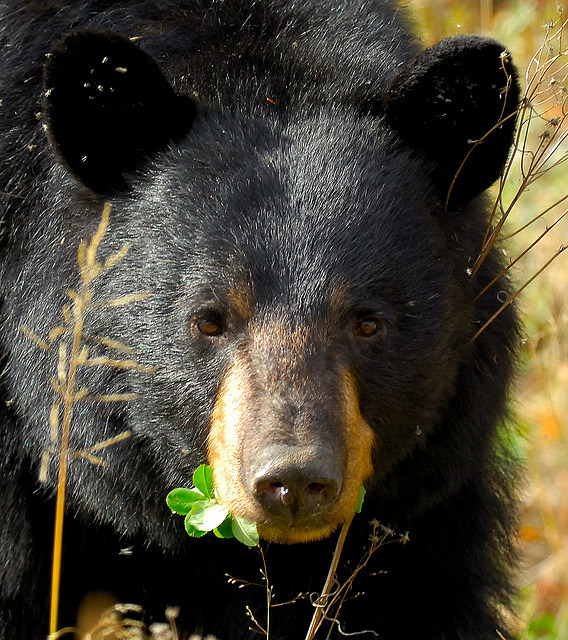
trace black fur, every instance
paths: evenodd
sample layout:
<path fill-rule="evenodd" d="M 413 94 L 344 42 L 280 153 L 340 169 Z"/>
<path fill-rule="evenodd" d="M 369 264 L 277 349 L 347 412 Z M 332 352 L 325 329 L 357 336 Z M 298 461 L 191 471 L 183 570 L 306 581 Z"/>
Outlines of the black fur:
<path fill-rule="evenodd" d="M 340 616 L 345 631 L 375 630 L 383 640 L 490 640 L 505 629 L 500 606 L 508 603 L 514 520 L 513 472 L 499 437 L 517 341 L 517 322 L 511 306 L 472 343 L 473 333 L 501 306 L 495 287 L 476 301 L 476 294 L 502 269 L 497 255 L 490 255 L 474 278 L 469 277 L 488 222 L 483 191 L 495 179 L 509 151 L 513 129 L 509 123 L 488 137 L 465 165 L 447 203 L 448 187 L 471 144 L 515 108 L 518 92 L 514 68 L 504 61 L 513 84 L 504 104 L 501 46 L 486 38 L 453 38 L 421 54 L 400 11 L 386 1 L 209 0 L 121 3 L 93 0 L 65 4 L 52 0 L 41 2 L 6 1 L 0 6 L 0 252 L 0 434 L 2 499 L 0 525 L 0 640 L 37 640 L 47 634 L 50 549 L 57 459 L 53 457 L 46 485 L 36 482 L 41 454 L 49 445 L 49 415 L 57 356 L 39 349 L 19 329 L 24 326 L 45 337 L 60 323 L 68 287 L 78 285 L 76 253 L 79 240 L 96 229 L 105 197 L 113 200 L 112 223 L 100 249 L 104 257 L 127 241 L 133 246 L 121 265 L 95 281 L 95 302 L 147 290 L 151 297 L 124 307 L 91 310 L 84 332 L 120 340 L 136 348 L 136 358 L 156 373 L 117 372 L 106 367 L 82 369 L 79 384 L 96 393 L 139 393 L 129 404 L 76 403 L 71 448 L 83 450 L 129 428 L 132 437 L 101 452 L 107 467 L 71 460 L 65 540 L 61 626 L 71 625 L 78 601 L 89 590 L 106 589 L 160 617 L 166 604 L 180 604 L 186 631 L 202 630 L 228 640 L 253 637 L 243 608 L 247 602 L 262 620 L 264 593 L 227 584 L 225 573 L 258 582 L 258 555 L 233 541 L 187 540 L 180 519 L 170 515 L 164 500 L 170 488 L 187 485 L 190 472 L 203 461 L 210 415 L 224 370 L 246 339 L 246 327 L 229 317 L 227 335 L 219 346 L 192 338 L 190 320 L 204 310 L 225 308 L 228 287 L 244 282 L 255 292 L 254 321 L 311 328 L 320 373 L 340 359 L 356 374 L 362 414 L 379 436 L 363 514 L 355 519 L 342 563 L 345 576 L 362 555 L 373 517 L 411 536 L 409 544 L 382 548 L 355 587 L 366 594 L 347 603 Z M 294 546 L 269 545 L 267 557 L 278 601 L 321 588 L 334 544 L 330 540 Z M 273 610 L 271 640 L 303 638 L 312 611 L 308 601 Z M 348 337 L 354 318 L 370 312 L 382 316 L 388 329 L 385 338 L 364 348 Z M 348 306 L 334 316 L 325 302 L 335 287 L 347 292 Z M 95 343 L 91 355 L 114 355 Z M 96 88 L 86 86 L 85 74 L 96 76 Z M 121 547 L 133 545 L 133 555 L 118 555 Z M 115 67 L 108 73 L 101 66 L 107 56 Z"/>

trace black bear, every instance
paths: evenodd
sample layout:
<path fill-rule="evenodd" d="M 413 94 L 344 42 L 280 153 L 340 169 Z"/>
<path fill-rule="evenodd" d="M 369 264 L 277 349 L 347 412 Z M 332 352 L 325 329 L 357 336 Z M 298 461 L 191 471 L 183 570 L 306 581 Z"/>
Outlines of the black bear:
<path fill-rule="evenodd" d="M 77 400 L 73 405 L 59 626 L 73 625 L 78 604 L 89 590 L 106 590 L 120 601 L 143 604 L 148 620 L 160 619 L 166 605 L 179 606 L 182 632 L 211 633 L 223 640 L 257 637 L 244 606 L 263 624 L 265 593 L 254 585 L 237 590 L 225 574 L 257 584 L 260 555 L 235 541 L 189 538 L 164 501 L 171 488 L 190 485 L 192 470 L 209 461 L 220 497 L 233 512 L 258 522 L 277 603 L 321 590 L 335 541 L 332 534 L 352 512 L 362 484 L 368 489 L 363 511 L 352 524 L 338 571 L 344 580 L 365 552 L 374 518 L 410 539 L 378 549 L 357 580 L 331 631 L 392 640 L 494 640 L 508 629 L 502 615 L 510 599 L 515 470 L 503 448 L 502 424 L 519 331 L 512 305 L 472 339 L 500 307 L 506 281 L 478 295 L 503 269 L 495 251 L 474 269 L 488 223 L 488 203 L 483 193 L 499 176 L 512 144 L 520 88 L 508 51 L 491 39 L 460 35 L 423 50 L 412 35 L 404 13 L 389 0 L 184 0 L 129 2 L 86 0 L 79 2 L 5 0 L 0 6 L 0 253 L 0 479 L 0 640 L 35 640 L 46 637 L 57 464 L 58 386 L 67 374 L 72 300 L 80 286 L 76 248 L 97 229 L 105 201 L 113 204 L 109 227 L 100 245 L 101 260 L 129 244 L 121 262 L 98 276 L 82 321 L 86 351 L 77 362 Z M 306 597 L 271 611 L 270 640 L 304 638 L 313 607 Z M 117 350 L 132 350 L 139 367 L 113 368 Z M 99 450 L 96 446 L 126 431 L 131 436 Z"/>

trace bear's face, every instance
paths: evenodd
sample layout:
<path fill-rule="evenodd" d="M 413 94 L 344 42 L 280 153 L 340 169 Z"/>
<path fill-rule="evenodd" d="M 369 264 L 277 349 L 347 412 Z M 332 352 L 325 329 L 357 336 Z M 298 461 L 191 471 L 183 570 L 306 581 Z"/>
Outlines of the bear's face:
<path fill-rule="evenodd" d="M 493 61 L 481 75 L 504 75 L 500 48 L 492 40 L 456 39 L 427 52 L 401 72 L 381 101 L 380 115 L 360 115 L 332 105 L 310 109 L 292 120 L 287 113 L 264 120 L 199 108 L 174 93 L 153 62 L 129 41 L 109 34 L 77 33 L 65 39 L 47 62 L 45 112 L 50 140 L 67 167 L 94 192 L 112 192 L 124 226 L 122 233 L 131 239 L 130 276 L 153 295 L 117 321 L 155 375 L 132 378 L 139 398 L 129 409 L 130 426 L 154 448 L 166 478 L 187 477 L 190 465 L 208 456 L 221 498 L 233 512 L 255 520 L 264 538 L 284 542 L 302 542 L 327 536 L 351 514 L 362 487 L 388 481 L 388 471 L 427 436 L 452 391 L 455 375 L 471 334 L 466 268 L 476 246 L 459 246 L 456 222 L 445 209 L 463 207 L 495 178 L 508 151 L 513 125 L 507 122 L 472 158 L 470 170 L 451 183 L 474 138 L 479 139 L 504 111 L 505 97 L 489 76 L 481 86 L 463 74 L 477 77 L 478 54 Z M 417 97 L 423 97 L 429 122 L 405 119 Z M 86 110 L 93 125 L 85 136 L 75 120 Z M 128 175 L 137 165 L 146 167 L 137 178 Z M 514 109 L 516 84 L 507 109 Z M 145 146 L 142 132 L 153 130 Z"/>
<path fill-rule="evenodd" d="M 431 184 L 421 178 L 421 162 L 378 120 L 323 112 L 296 124 L 240 122 L 236 135 L 234 119 L 218 117 L 195 122 L 192 134 L 162 158 L 157 169 L 134 187 L 133 204 L 118 202 L 116 208 L 130 210 L 130 226 L 136 229 L 137 280 L 154 293 L 147 301 L 137 349 L 156 370 L 155 376 L 141 378 L 139 395 L 147 400 L 139 429 L 160 440 L 175 432 L 177 451 L 203 448 L 204 433 L 218 491 L 232 511 L 258 521 L 263 536 L 287 543 L 327 536 L 354 509 L 362 483 L 379 482 L 393 465 L 421 441 L 415 430 L 428 431 L 449 391 L 468 327 L 468 311 L 455 280 L 447 275 L 454 268 Z M 155 211 L 159 201 L 159 212 L 148 229 L 148 211 Z M 173 460 L 171 449 L 163 458 Z"/>

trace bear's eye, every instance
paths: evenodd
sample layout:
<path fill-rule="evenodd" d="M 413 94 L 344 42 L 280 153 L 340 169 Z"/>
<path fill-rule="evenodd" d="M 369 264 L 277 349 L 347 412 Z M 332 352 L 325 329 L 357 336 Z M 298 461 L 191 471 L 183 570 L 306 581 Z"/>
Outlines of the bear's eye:
<path fill-rule="evenodd" d="M 367 316 L 356 320 L 354 327 L 354 332 L 355 336 L 368 340 L 373 340 L 381 338 L 385 336 L 387 328 L 385 319 L 377 316 Z"/>
<path fill-rule="evenodd" d="M 200 334 L 206 337 L 217 337 L 222 335 L 225 331 L 224 324 L 220 318 L 212 317 L 202 317 L 194 319 L 194 327 Z"/>

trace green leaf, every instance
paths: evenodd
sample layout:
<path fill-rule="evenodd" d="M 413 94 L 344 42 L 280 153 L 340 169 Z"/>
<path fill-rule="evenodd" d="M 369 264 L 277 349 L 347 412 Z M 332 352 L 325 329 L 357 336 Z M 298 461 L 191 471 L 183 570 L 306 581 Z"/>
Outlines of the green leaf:
<path fill-rule="evenodd" d="M 201 501 L 195 503 L 187 517 L 191 525 L 200 531 L 210 531 L 218 527 L 225 519 L 229 512 L 227 508 L 214 502 L 208 501 Z"/>
<path fill-rule="evenodd" d="M 221 524 L 216 528 L 213 531 L 216 537 L 220 538 L 224 538 L 226 539 L 235 537 L 232 531 L 232 518 L 230 513 Z"/>
<path fill-rule="evenodd" d="M 186 515 L 191 509 L 194 503 L 197 501 L 203 500 L 204 496 L 200 491 L 194 489 L 192 490 L 184 488 L 175 488 L 167 496 L 166 501 L 170 509 L 174 512 L 181 515 Z"/>
<path fill-rule="evenodd" d="M 208 465 L 203 464 L 196 469 L 193 475 L 193 482 L 195 487 L 202 492 L 204 496 L 210 499 L 214 498 L 214 492 L 212 468 Z"/>
<path fill-rule="evenodd" d="M 366 490 L 363 485 L 362 487 L 361 485 L 358 501 L 354 509 L 356 514 L 357 513 L 361 513 L 363 502 L 366 494 Z"/>
<path fill-rule="evenodd" d="M 251 547 L 257 545 L 259 541 L 259 536 L 256 523 L 247 519 L 243 518 L 239 516 L 233 515 L 232 522 L 232 532 L 235 538 L 244 544 Z"/>
<path fill-rule="evenodd" d="M 189 519 L 189 513 L 185 518 L 184 525 L 185 523 L 185 530 L 190 537 L 200 538 L 208 532 L 198 530 L 192 525 Z"/>

